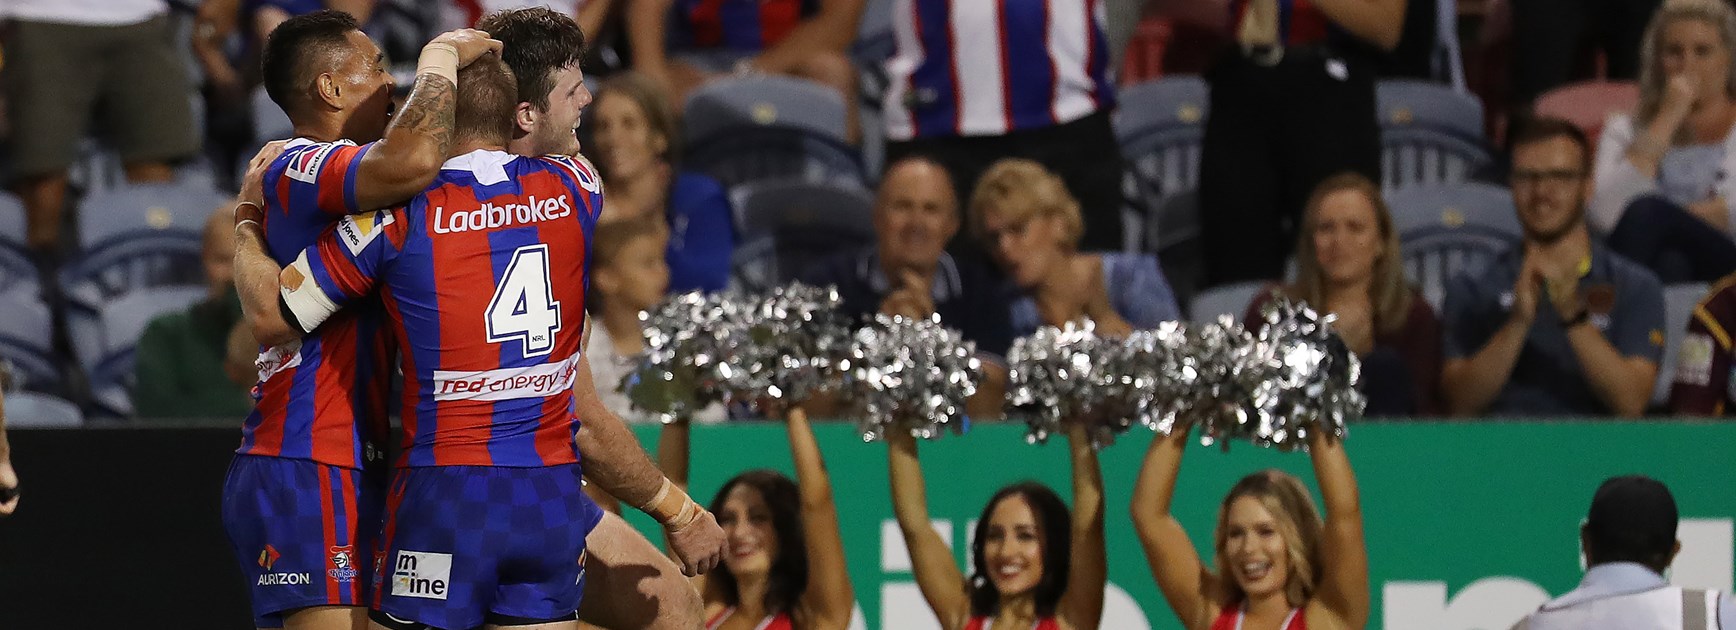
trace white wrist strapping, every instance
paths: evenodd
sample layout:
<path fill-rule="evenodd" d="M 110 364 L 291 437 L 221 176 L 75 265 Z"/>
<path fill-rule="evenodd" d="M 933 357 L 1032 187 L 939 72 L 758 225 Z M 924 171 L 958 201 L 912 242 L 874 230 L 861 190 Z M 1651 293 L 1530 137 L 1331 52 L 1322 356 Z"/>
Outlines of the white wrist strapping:
<path fill-rule="evenodd" d="M 417 75 L 432 74 L 443 77 L 456 86 L 457 78 L 459 56 L 455 46 L 445 43 L 435 42 L 425 45 L 418 60 Z"/>

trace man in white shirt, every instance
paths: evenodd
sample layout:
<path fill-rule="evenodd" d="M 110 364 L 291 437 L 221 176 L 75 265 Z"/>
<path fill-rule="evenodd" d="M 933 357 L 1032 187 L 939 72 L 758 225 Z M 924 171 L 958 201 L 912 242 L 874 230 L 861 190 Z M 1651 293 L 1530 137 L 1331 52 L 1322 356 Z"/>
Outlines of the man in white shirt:
<path fill-rule="evenodd" d="M 1736 627 L 1736 606 L 1728 596 L 1716 592 L 1681 588 L 1669 585 L 1662 575 L 1682 548 L 1676 536 L 1679 515 L 1671 493 L 1662 483 L 1642 475 L 1614 477 L 1604 482 L 1595 493 L 1587 519 L 1581 528 L 1581 545 L 1589 568 L 1578 588 L 1546 604 L 1514 626 L 1514 630 L 1652 630 L 1729 630 Z"/>
<path fill-rule="evenodd" d="M 51 254 L 60 242 L 61 213 L 67 202 L 68 169 L 75 158 L 79 141 L 93 131 L 100 131 L 105 146 L 120 153 L 129 182 L 167 181 L 174 176 L 169 164 L 197 153 L 200 136 L 193 127 L 186 67 L 175 50 L 165 0 L 12 0 L 8 12 L 12 25 L 6 44 L 4 72 L 0 73 L 11 118 L 11 170 L 27 215 L 29 247 L 38 252 Z M 101 114 L 100 125 L 91 124 Z"/>

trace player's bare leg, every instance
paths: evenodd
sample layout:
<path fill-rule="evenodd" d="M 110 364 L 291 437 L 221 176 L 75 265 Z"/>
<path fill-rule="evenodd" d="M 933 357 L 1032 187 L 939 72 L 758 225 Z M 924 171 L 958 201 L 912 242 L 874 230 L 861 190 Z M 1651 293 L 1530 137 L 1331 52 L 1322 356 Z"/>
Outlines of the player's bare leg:
<path fill-rule="evenodd" d="M 364 630 L 369 627 L 368 616 L 368 609 L 364 607 L 342 606 L 320 606 L 301 609 L 284 618 L 284 630 Z"/>
<path fill-rule="evenodd" d="M 581 630 L 582 624 L 576 621 L 562 621 L 543 624 L 506 626 L 488 624 L 482 627 L 488 630 Z"/>
<path fill-rule="evenodd" d="M 703 626 L 703 604 L 700 595 L 674 562 L 618 515 L 607 513 L 587 538 L 586 586 L 579 617 L 589 624 L 612 630 L 692 630 Z"/>

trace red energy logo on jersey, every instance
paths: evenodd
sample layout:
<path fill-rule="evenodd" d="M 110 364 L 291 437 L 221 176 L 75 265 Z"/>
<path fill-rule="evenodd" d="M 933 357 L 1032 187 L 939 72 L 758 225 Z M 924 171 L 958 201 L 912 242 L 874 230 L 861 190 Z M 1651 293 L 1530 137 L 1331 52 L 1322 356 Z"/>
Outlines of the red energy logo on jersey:
<path fill-rule="evenodd" d="M 258 564 L 263 568 L 270 570 L 275 562 L 281 557 L 279 553 L 275 548 L 268 544 L 263 549 L 258 559 Z"/>

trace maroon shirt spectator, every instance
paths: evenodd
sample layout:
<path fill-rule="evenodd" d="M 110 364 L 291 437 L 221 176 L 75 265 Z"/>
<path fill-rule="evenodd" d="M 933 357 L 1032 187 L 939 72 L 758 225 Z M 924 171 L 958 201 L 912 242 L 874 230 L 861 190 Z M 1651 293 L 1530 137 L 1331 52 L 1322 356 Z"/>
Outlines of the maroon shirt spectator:
<path fill-rule="evenodd" d="M 1439 394 L 1442 342 L 1440 321 L 1421 293 L 1408 285 L 1403 271 L 1400 244 L 1389 213 L 1374 183 L 1359 174 L 1345 173 L 1327 179 L 1314 192 L 1306 206 L 1297 247 L 1298 280 L 1286 286 L 1274 285 L 1254 299 L 1242 321 L 1257 327 L 1264 306 L 1281 295 L 1337 316 L 1336 328 L 1365 364 L 1359 386 L 1369 397 L 1368 415 L 1386 416 L 1439 415 L 1443 408 Z"/>
<path fill-rule="evenodd" d="M 1736 327 L 1736 274 L 1731 274 L 1716 284 L 1694 309 L 1679 349 L 1676 371 L 1669 402 L 1672 415 L 1695 416 L 1723 416 L 1733 409 L 1732 375 L 1733 349 L 1731 330 Z"/>

